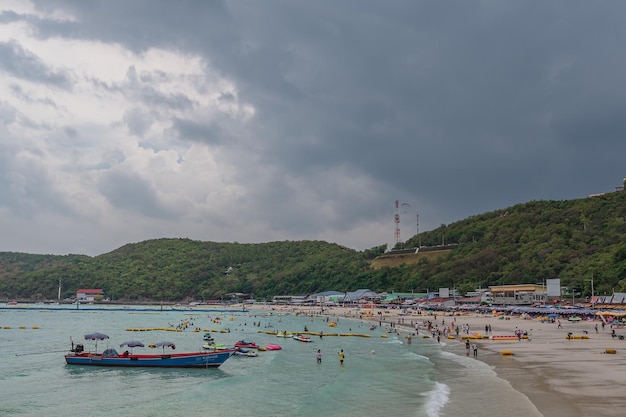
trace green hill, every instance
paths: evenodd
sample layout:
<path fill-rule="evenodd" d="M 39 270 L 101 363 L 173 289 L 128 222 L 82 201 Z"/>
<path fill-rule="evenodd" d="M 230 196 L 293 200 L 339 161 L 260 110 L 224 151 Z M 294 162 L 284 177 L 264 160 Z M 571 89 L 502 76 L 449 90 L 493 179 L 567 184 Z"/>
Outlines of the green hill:
<path fill-rule="evenodd" d="M 292 241 L 251 244 L 202 242 L 185 239 L 159 239 L 126 245 L 112 252 L 94 257 L 79 255 L 58 256 L 0 252 L 0 299 L 56 300 L 59 279 L 63 282 L 63 297 L 72 296 L 78 288 L 101 288 L 114 300 L 141 301 L 178 301 L 186 299 L 219 299 L 233 292 L 251 294 L 261 299 L 283 294 L 304 294 L 330 290 L 347 291 L 365 287 L 375 291 L 402 292 L 432 290 L 441 287 L 457 287 L 461 293 L 490 285 L 522 283 L 542 283 L 545 279 L 560 278 L 563 285 L 577 288 L 590 296 L 590 280 L 593 275 L 596 294 L 609 294 L 615 291 L 626 291 L 626 192 L 616 192 L 590 198 L 565 201 L 535 201 L 472 217 L 414 236 L 403 247 L 414 247 L 420 240 L 423 246 L 418 253 L 384 253 L 385 245 L 361 252 L 321 241 Z"/>

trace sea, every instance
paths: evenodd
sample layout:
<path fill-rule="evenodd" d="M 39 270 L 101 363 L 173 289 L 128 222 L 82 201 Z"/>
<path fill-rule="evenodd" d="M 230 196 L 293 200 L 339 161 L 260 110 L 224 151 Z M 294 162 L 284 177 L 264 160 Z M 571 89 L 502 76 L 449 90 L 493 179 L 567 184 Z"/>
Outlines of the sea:
<path fill-rule="evenodd" d="M 428 417 L 451 416 L 486 416 L 529 417 L 541 415 L 527 397 L 515 390 L 486 364 L 466 355 L 463 344 L 450 340 L 439 342 L 421 333 L 408 340 L 409 329 L 389 334 L 384 325 L 371 329 L 373 323 L 355 319 L 300 315 L 279 311 L 162 310 L 159 306 L 148 308 L 143 306 L 120 308 L 92 307 L 68 308 L 64 306 L 30 305 L 0 308 L 0 416 L 187 416 L 246 416 L 405 416 Z M 201 351 L 204 331 L 210 331 L 217 343 L 233 344 L 242 339 L 263 346 L 269 343 L 282 345 L 282 351 L 261 351 L 257 357 L 232 356 L 218 369 L 170 369 L 89 367 L 65 364 L 64 357 L 73 343 L 83 343 L 86 350 L 114 348 L 121 352 L 128 348 L 119 345 L 132 339 L 142 342 L 146 347 L 133 348 L 133 353 L 155 353 L 147 344 L 168 340 L 176 345 L 176 352 Z M 312 343 L 306 343 L 269 334 L 274 331 L 300 332 L 307 331 L 354 335 L 350 336 L 312 336 Z M 84 334 L 102 332 L 110 338 L 99 341 L 84 340 Z M 346 360 L 341 365 L 337 353 L 343 349 Z M 317 364 L 316 355 L 318 348 L 322 354 L 322 364 Z M 328 326 L 334 320 L 337 327 Z"/>

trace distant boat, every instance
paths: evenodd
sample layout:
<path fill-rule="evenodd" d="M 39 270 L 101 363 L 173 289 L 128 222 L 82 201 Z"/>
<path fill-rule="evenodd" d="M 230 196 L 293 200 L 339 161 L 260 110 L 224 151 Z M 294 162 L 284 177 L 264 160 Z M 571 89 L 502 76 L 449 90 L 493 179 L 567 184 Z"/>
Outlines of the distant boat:
<path fill-rule="evenodd" d="M 225 349 L 227 345 L 219 343 L 212 342 L 214 343 L 210 343 L 206 342 L 208 343 L 203 344 L 202 348 L 205 349 L 214 349 L 212 350 L 221 349 Z"/>
<path fill-rule="evenodd" d="M 234 355 L 241 356 L 253 357 L 257 357 L 258 355 L 256 351 L 252 350 L 248 350 L 239 348 L 235 348 L 235 352 Z"/>
<path fill-rule="evenodd" d="M 280 350 L 283 348 L 279 345 L 275 344 L 267 344 L 266 346 L 266 350 Z"/>
<path fill-rule="evenodd" d="M 297 340 L 303 342 L 312 342 L 311 338 L 307 336 L 299 335 L 295 335 L 291 337 L 295 340 Z"/>
<path fill-rule="evenodd" d="M 244 340 L 239 340 L 241 341 L 236 342 L 234 346 L 237 348 L 241 348 L 256 349 L 258 348 L 258 345 L 256 343 L 252 342 L 248 342 Z"/>

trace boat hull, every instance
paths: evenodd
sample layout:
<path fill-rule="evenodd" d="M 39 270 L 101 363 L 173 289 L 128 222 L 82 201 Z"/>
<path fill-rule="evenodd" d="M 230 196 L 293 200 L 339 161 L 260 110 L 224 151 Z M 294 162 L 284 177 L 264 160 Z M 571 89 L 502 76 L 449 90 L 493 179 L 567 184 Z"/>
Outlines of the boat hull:
<path fill-rule="evenodd" d="M 65 360 L 68 365 L 99 366 L 122 367 L 148 367 L 171 368 L 199 368 L 218 367 L 224 363 L 234 352 L 231 348 L 213 352 L 201 352 L 154 355 L 130 355 L 127 357 L 120 356 L 116 357 L 105 357 L 95 354 L 71 354 L 65 355 Z"/>

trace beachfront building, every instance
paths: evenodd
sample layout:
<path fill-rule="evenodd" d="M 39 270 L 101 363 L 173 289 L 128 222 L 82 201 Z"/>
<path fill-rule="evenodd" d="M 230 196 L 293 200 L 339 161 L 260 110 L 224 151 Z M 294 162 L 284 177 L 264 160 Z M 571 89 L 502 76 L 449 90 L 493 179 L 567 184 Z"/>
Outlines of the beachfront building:
<path fill-rule="evenodd" d="M 593 307 L 600 309 L 626 309 L 626 293 L 619 293 L 614 293 L 609 296 L 595 296 L 591 298 L 590 302 Z"/>
<path fill-rule="evenodd" d="M 425 300 L 429 297 L 427 293 L 417 293 L 413 292 L 409 293 L 400 293 L 394 292 L 392 293 L 381 293 L 380 295 L 381 299 L 379 303 L 384 304 L 413 305 Z"/>
<path fill-rule="evenodd" d="M 326 291 L 311 295 L 310 298 L 315 300 L 315 305 L 328 306 L 339 305 L 345 296 L 345 293 L 336 291 Z"/>
<path fill-rule="evenodd" d="M 493 300 L 493 305 L 531 305 L 541 303 L 545 303 L 547 291 L 545 285 L 531 284 L 521 284 L 517 285 L 512 285 L 490 286 L 490 290 Z"/>
<path fill-rule="evenodd" d="M 76 299 L 82 301 L 94 301 L 97 299 L 101 299 L 104 295 L 104 289 L 78 289 L 76 293 Z"/>
<path fill-rule="evenodd" d="M 347 292 L 344 297 L 342 301 L 342 305 L 359 304 L 371 304 L 380 301 L 381 296 L 377 293 L 368 289 L 360 289 L 353 292 Z"/>
<path fill-rule="evenodd" d="M 274 296 L 272 300 L 272 304 L 293 305 L 300 305 L 304 303 L 307 298 L 307 295 L 280 295 L 278 296 Z"/>

